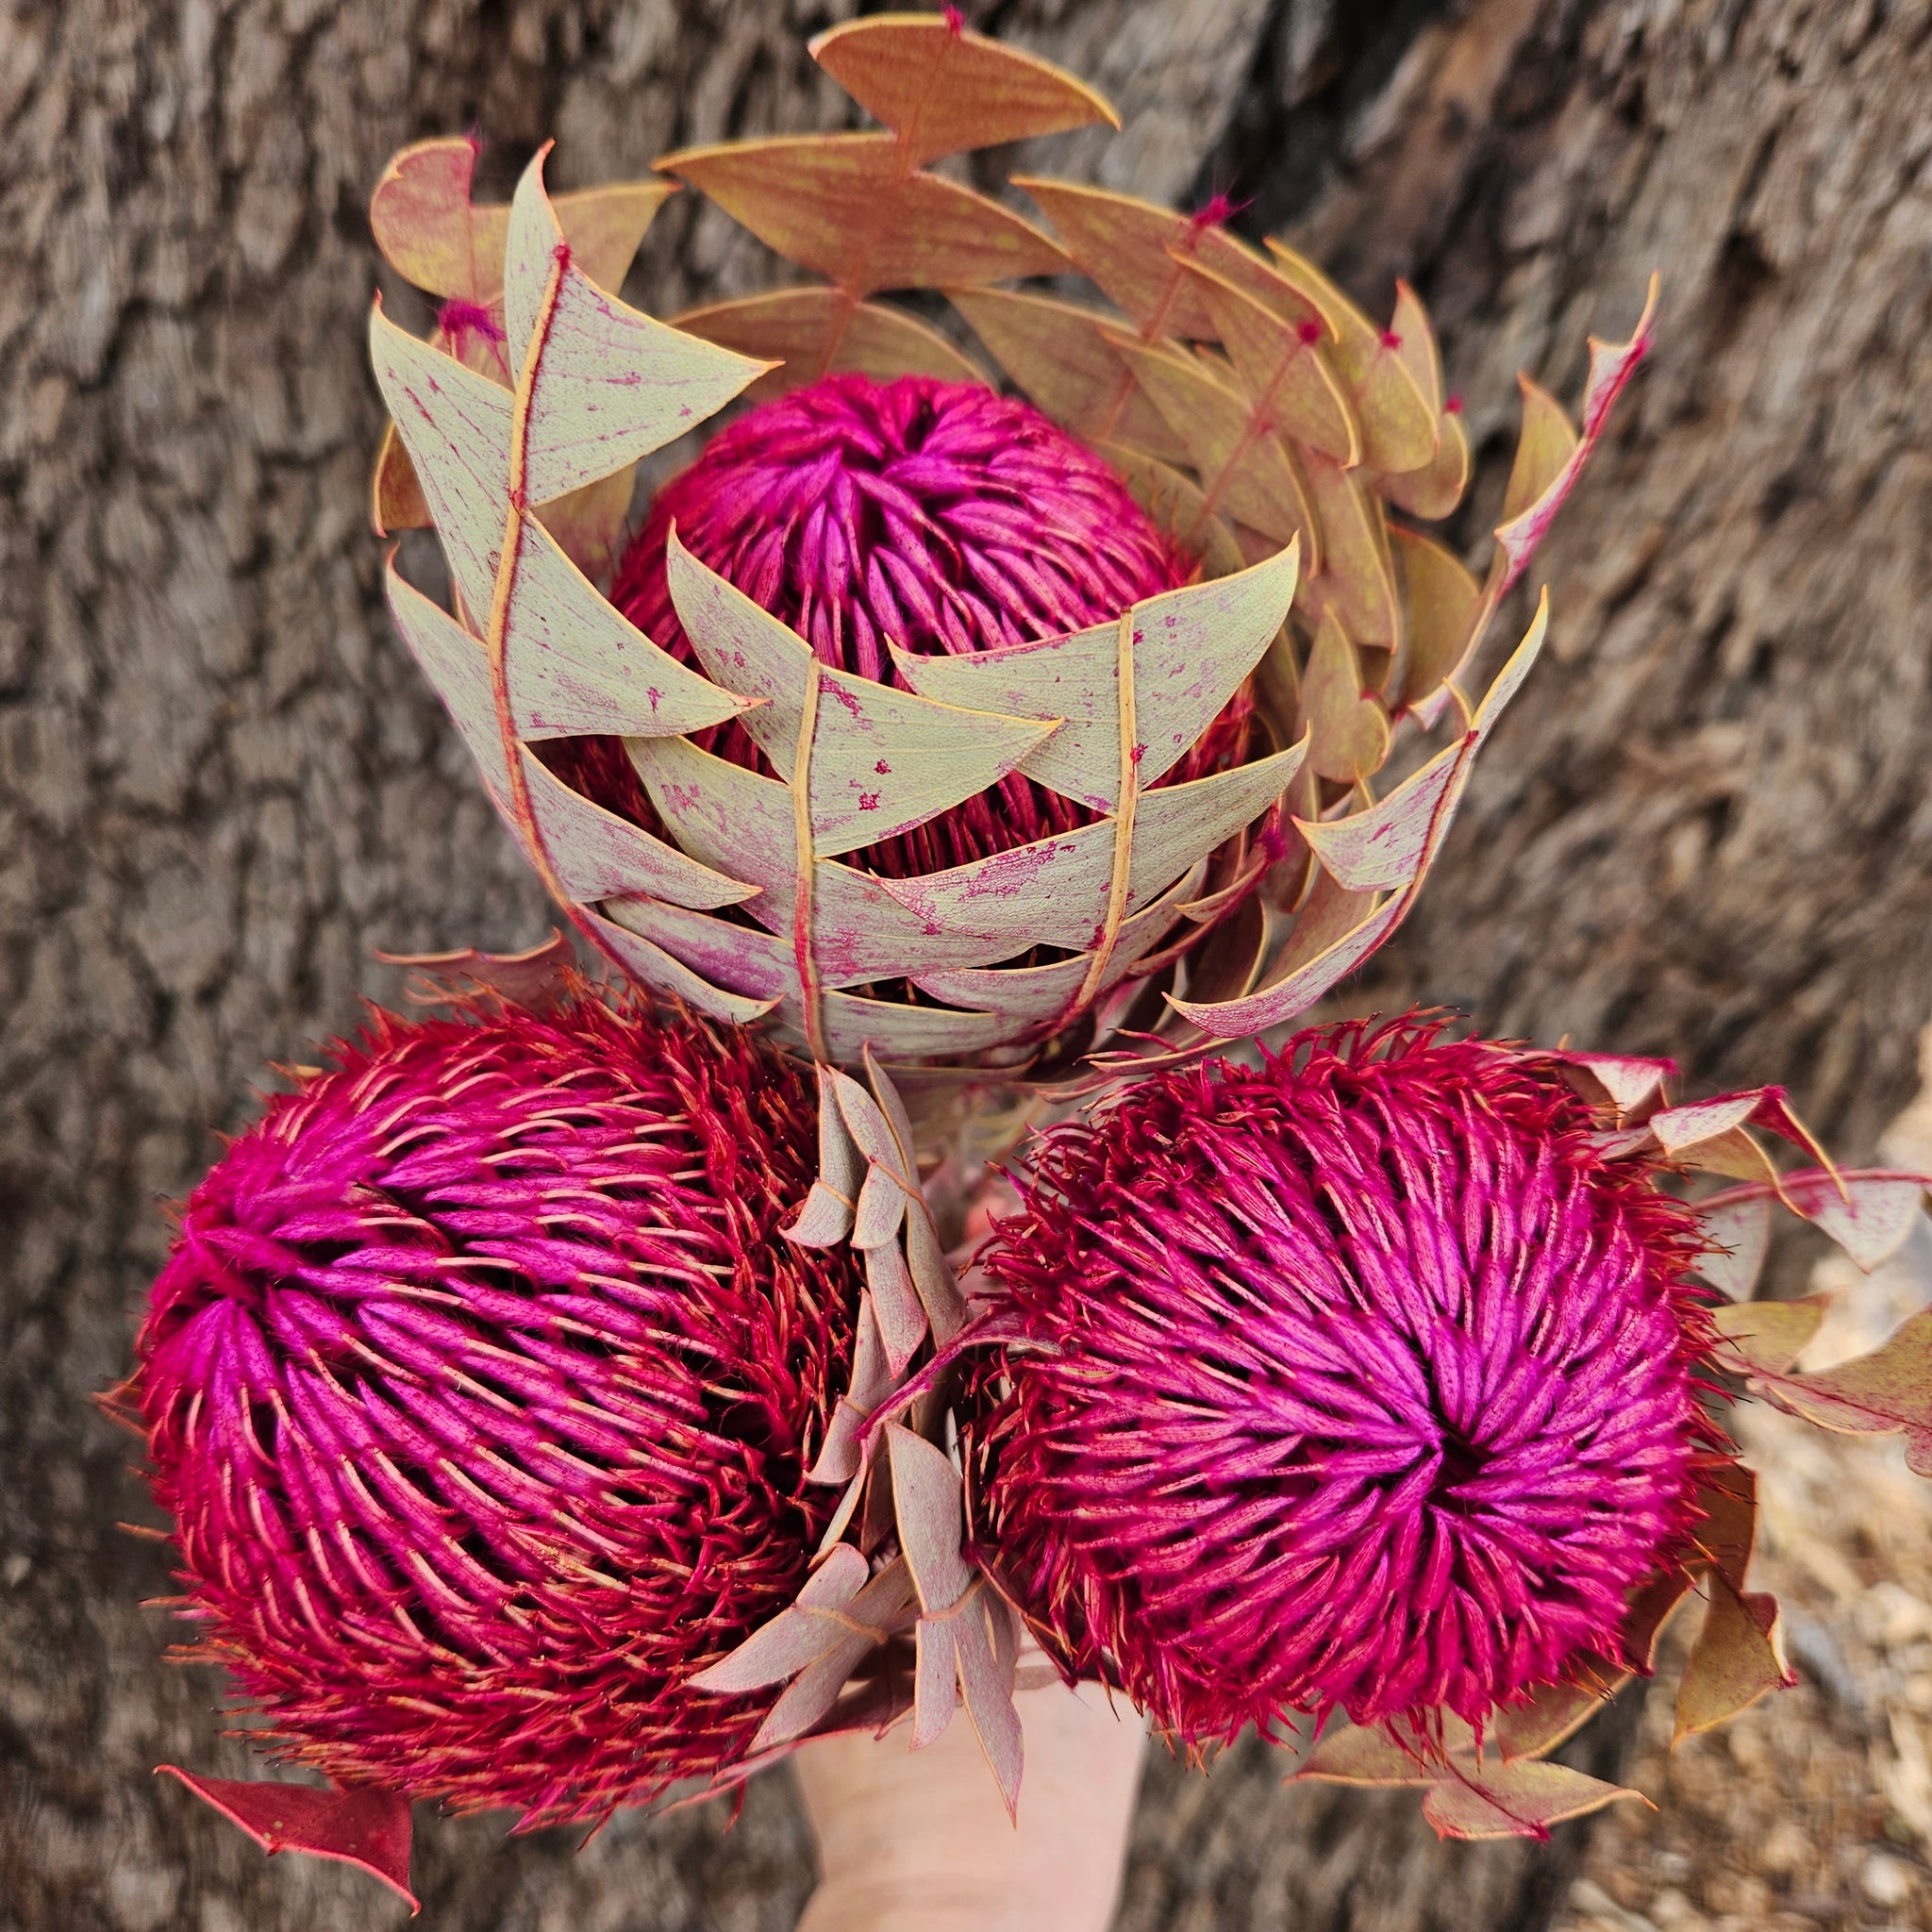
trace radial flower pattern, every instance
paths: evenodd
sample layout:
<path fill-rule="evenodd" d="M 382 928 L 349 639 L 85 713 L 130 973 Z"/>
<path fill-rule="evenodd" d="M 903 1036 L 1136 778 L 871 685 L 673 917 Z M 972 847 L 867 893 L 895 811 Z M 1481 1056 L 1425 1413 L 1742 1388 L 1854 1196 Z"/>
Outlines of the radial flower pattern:
<path fill-rule="evenodd" d="M 1585 1649 L 1616 1660 L 1626 1595 L 1671 1551 L 1690 1520 L 1693 1470 L 1718 1445 L 1699 1406 L 1691 1364 L 1711 1341 L 1688 1270 L 1700 1245 L 1696 1224 L 1644 1163 L 1604 1156 L 1592 1113 L 1549 1064 L 1415 1023 L 1306 1033 L 1255 1069 L 1219 1061 L 1131 1088 L 1097 1121 L 1056 1127 L 1038 1145 L 1023 1214 L 1000 1225 L 984 1260 L 1007 1296 L 1014 1332 L 986 1385 L 1006 1393 L 974 1441 L 978 1528 L 1067 1662 L 1116 1675 L 1164 1728 L 1193 1743 L 1292 1711 L 1343 1709 L 1362 1724 L 1443 1706 L 1474 1722 L 1561 1673 Z"/>
<path fill-rule="evenodd" d="M 349 1785 L 378 1785 L 470 1807 L 519 1806 L 531 1824 L 591 1817 L 733 1759 L 760 1720 L 761 1700 L 705 1697 L 686 1681 L 792 1596 L 832 1501 L 803 1483 L 849 1364 L 858 1284 L 852 1265 L 776 1240 L 776 1224 L 808 1180 L 815 1114 L 805 1077 L 747 1036 L 581 996 L 550 1018 L 521 1010 L 414 1025 L 387 1016 L 241 1137 L 191 1198 L 141 1337 L 134 1395 L 149 1427 L 157 1497 L 174 1512 L 192 1614 L 207 1623 L 205 1651 L 265 1710 L 278 1752 Z"/>

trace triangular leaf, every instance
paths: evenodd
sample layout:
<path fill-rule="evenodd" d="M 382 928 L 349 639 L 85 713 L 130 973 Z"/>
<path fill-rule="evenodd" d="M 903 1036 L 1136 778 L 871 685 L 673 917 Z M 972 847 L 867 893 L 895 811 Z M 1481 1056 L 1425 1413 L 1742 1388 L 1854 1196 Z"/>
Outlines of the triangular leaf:
<path fill-rule="evenodd" d="M 1412 705 L 1439 689 L 1459 662 L 1480 603 L 1481 591 L 1476 580 L 1452 553 L 1431 540 L 1398 525 L 1391 525 L 1387 531 L 1401 588 L 1406 652 L 1391 703 Z"/>
<path fill-rule="evenodd" d="M 574 262 L 541 182 L 547 144 L 526 167 L 511 205 L 506 253 L 505 301 L 508 345 L 525 416 L 523 485 L 527 502 L 535 506 L 575 490 L 673 441 L 714 413 L 763 373 L 766 366 L 667 326 L 600 290 Z"/>
<path fill-rule="evenodd" d="M 413 1915 L 421 1907 L 409 1888 L 411 1827 L 409 1803 L 400 1792 L 362 1787 L 336 1790 L 273 1782 L 205 1778 L 169 1764 L 158 1767 L 227 1818 L 270 1853 L 292 1851 L 351 1864 L 377 1878 L 407 1901 Z"/>
<path fill-rule="evenodd" d="M 609 953 L 630 975 L 645 985 L 677 998 L 704 1015 L 738 1024 L 749 1024 L 774 1010 L 777 1001 L 741 995 L 713 985 L 661 948 L 588 909 L 582 913 Z"/>
<path fill-rule="evenodd" d="M 952 154 L 1101 123 L 1119 127 L 1119 118 L 1102 96 L 1051 62 L 962 28 L 941 16 L 895 14 L 851 22 L 817 36 L 808 45 L 813 58 L 873 116 L 898 135 L 908 160 L 914 165 Z"/>
<path fill-rule="evenodd" d="M 1410 884 L 1424 866 L 1439 832 L 1438 817 L 1468 761 L 1464 744 L 1452 743 L 1371 808 L 1338 820 L 1294 822 L 1325 868 L 1344 888 L 1356 892 L 1396 890 Z"/>
<path fill-rule="evenodd" d="M 1724 1341 L 1715 1357 L 1722 1367 L 1741 1365 L 1754 1372 L 1781 1374 L 1790 1369 L 1817 1334 L 1826 1309 L 1823 1298 L 1808 1297 L 1793 1302 L 1741 1302 L 1712 1310 L 1711 1321 Z"/>
<path fill-rule="evenodd" d="M 1773 1197 L 1769 1191 L 1743 1198 L 1721 1198 L 1700 1205 L 1699 1215 L 1708 1245 L 1696 1265 L 1703 1277 L 1736 1302 L 1747 1303 L 1757 1284 L 1768 1248 Z"/>
<path fill-rule="evenodd" d="M 1708 1601 L 1703 1626 L 1690 1653 L 1678 1690 L 1675 1717 L 1675 1741 L 1724 1724 L 1773 1690 L 1796 1682 L 1784 1659 L 1779 1635 L 1777 1601 L 1771 1595 L 1740 1591 L 1724 1574 L 1714 1571 L 1707 1574 Z"/>
<path fill-rule="evenodd" d="M 1846 1433 L 1906 1434 L 1907 1465 L 1916 1474 L 1932 1475 L 1932 1308 L 1909 1317 L 1878 1350 L 1817 1374 L 1801 1375 L 1759 1370 L 1755 1385 L 1774 1394 L 1781 1404 L 1824 1427 Z"/>
<path fill-rule="evenodd" d="M 377 385 L 400 435 L 433 517 L 456 587 L 469 611 L 479 624 L 490 610 L 507 523 L 512 398 L 505 389 L 394 325 L 383 313 L 379 296 L 371 310 L 370 350 Z"/>
<path fill-rule="evenodd" d="M 1242 573 L 1157 595 L 1133 606 L 1132 660 L 1139 784 L 1149 788 L 1177 763 L 1246 677 L 1287 617 L 1296 581 L 1297 553 L 1293 547 Z M 892 654 L 900 674 L 915 690 L 956 705 L 1065 723 L 1021 762 L 1026 775 L 1101 812 L 1115 809 L 1120 792 L 1120 637 L 1117 624 L 968 656 Z"/>
<path fill-rule="evenodd" d="M 923 171 L 906 175 L 899 142 L 890 133 L 778 137 L 682 150 L 653 164 L 698 188 L 774 250 L 859 297 L 888 289 L 944 288 L 1062 272 L 1067 258 L 1048 237 L 1000 204 L 967 187 Z"/>
<path fill-rule="evenodd" d="M 1468 1840 L 1521 1837 L 1546 1840 L 1552 1824 L 1593 1811 L 1618 1799 L 1641 1796 L 1557 1763 L 1524 1759 L 1510 1763 L 1491 1763 L 1452 1759 L 1453 1774 L 1433 1785 L 1424 1801 L 1424 1815 L 1442 1838 Z"/>
<path fill-rule="evenodd" d="M 1354 643 L 1330 607 L 1316 627 L 1302 688 L 1303 712 L 1311 740 L 1310 760 L 1319 776 L 1333 782 L 1358 784 L 1382 768 L 1391 748 L 1391 723 L 1381 703 L 1363 689 L 1361 662 Z"/>
<path fill-rule="evenodd" d="M 671 318 L 668 325 L 758 360 L 782 365 L 758 380 L 747 394 L 758 400 L 837 372 L 855 372 L 886 382 L 907 375 L 924 375 L 950 382 L 986 382 L 983 371 L 936 329 L 903 310 L 856 300 L 833 288 L 808 286 L 781 289 L 691 310 Z"/>

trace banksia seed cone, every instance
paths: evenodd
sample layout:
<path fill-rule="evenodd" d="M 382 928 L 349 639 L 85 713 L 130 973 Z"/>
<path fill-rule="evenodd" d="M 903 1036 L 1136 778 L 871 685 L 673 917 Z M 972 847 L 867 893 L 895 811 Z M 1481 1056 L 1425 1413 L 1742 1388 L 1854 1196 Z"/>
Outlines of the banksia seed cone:
<path fill-rule="evenodd" d="M 1603 1151 L 1600 1119 L 1548 1061 L 1414 1023 L 1305 1033 L 1253 1070 L 1224 1061 L 1158 1076 L 1127 1091 L 1096 1121 L 1055 1127 L 1037 1145 L 1022 1214 L 1000 1224 L 982 1259 L 1003 1292 L 1002 1399 L 971 1434 L 975 1530 L 1065 1663 L 1117 1677 L 1161 1727 L 1187 1743 L 1231 1739 L 1245 1724 L 1339 1708 L 1364 1724 L 1444 1707 L 1477 1725 L 1588 1656 L 1618 1664 L 1627 1594 L 1673 1557 L 1692 1520 L 1696 1472 L 1718 1461 L 1722 1442 L 1699 1407 L 1693 1364 L 1715 1340 L 1689 1271 L 1704 1242 L 1692 1210 L 1660 1190 L 1653 1165 Z"/>
<path fill-rule="evenodd" d="M 191 1614 L 207 1624 L 203 1656 L 222 1662 L 268 1716 L 276 1750 L 341 1782 L 445 1799 L 463 1809 L 515 1805 L 532 1824 L 590 1817 L 733 1761 L 758 1726 L 765 1700 L 705 1696 L 687 1681 L 792 1598 L 835 1498 L 804 1483 L 849 1370 L 859 1280 L 847 1252 L 814 1253 L 778 1240 L 777 1225 L 809 1181 L 816 1115 L 808 1080 L 748 1036 L 578 994 L 547 1018 L 511 1006 L 473 1019 L 411 1024 L 386 1015 L 239 1138 L 189 1201 L 142 1333 L 130 1398 L 148 1429 L 157 1497 L 174 1513 Z"/>

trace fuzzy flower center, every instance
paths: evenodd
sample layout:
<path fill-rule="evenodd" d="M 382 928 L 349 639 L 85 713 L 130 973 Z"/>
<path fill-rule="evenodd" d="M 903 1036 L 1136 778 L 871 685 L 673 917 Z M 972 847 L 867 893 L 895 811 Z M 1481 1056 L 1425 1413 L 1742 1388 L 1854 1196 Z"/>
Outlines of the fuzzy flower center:
<path fill-rule="evenodd" d="M 1110 468 L 1029 405 L 976 385 L 909 376 L 885 383 L 848 374 L 830 377 L 758 407 L 712 439 L 697 460 L 659 491 L 618 571 L 612 599 L 647 635 L 689 662 L 697 662 L 669 597 L 664 553 L 672 525 L 695 556 L 804 636 L 824 663 L 886 684 L 900 683 L 888 645 L 915 654 L 981 652 L 1109 622 L 1130 604 L 1184 583 L 1191 566 L 1153 525 Z M 935 821 L 859 856 L 872 870 L 900 876 L 941 869 L 1072 829 L 1091 814 L 1017 774 Z M 572 776 L 593 796 L 647 824 L 649 806 L 617 749 L 590 741 L 565 755 Z M 1226 709 L 1174 778 L 1196 777 L 1239 760 L 1247 741 L 1246 698 Z M 748 734 L 734 724 L 708 735 L 708 747 L 756 769 L 762 762 Z"/>
<path fill-rule="evenodd" d="M 1362 1723 L 1444 1704 L 1474 1723 L 1592 1648 L 1613 1657 L 1625 1598 L 1683 1531 L 1693 1458 L 1709 1439 L 1691 1384 L 1700 1318 L 1684 1275 L 1695 1241 L 1687 1212 L 1641 1170 L 1599 1157 L 1588 1110 L 1555 1076 L 1504 1049 L 1409 1032 L 1308 1036 L 1256 1071 L 1226 1064 L 1143 1082 L 1095 1126 L 1060 1128 L 1044 1140 L 1024 1216 L 1001 1227 L 988 1257 L 1026 1336 L 1006 1351 L 1011 1391 L 982 1432 L 987 1533 L 1074 1656 L 1112 1663 L 1160 1721 L 1188 1738 L 1224 1737 L 1291 1710 L 1342 1708 Z"/>
<path fill-rule="evenodd" d="M 184 1575 L 208 1647 L 269 1714 L 278 1749 L 336 1777 L 555 1820 L 594 1815 L 678 1775 L 712 1770 L 742 1749 L 759 1713 L 684 1689 L 687 1678 L 790 1600 L 827 1506 L 802 1482 L 849 1359 L 856 1280 L 776 1239 L 776 1223 L 809 1180 L 813 1113 L 803 1077 L 745 1038 L 721 1040 L 691 1024 L 634 1022 L 589 1003 L 551 1021 L 513 1009 L 479 1024 L 388 1022 L 239 1140 L 191 1199 L 141 1338 L 138 1383 L 161 1501 L 175 1512 Z"/>

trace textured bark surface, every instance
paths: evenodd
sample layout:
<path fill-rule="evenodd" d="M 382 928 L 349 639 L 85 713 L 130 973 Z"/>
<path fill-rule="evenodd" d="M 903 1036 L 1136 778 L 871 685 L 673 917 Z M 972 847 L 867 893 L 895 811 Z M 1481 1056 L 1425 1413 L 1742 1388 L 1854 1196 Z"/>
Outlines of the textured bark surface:
<path fill-rule="evenodd" d="M 374 262 L 361 210 L 376 169 L 402 140 L 475 124 L 494 139 L 497 179 L 549 132 L 565 183 L 632 174 L 669 145 L 841 117 L 802 46 L 838 10 L 778 0 L 68 0 L 0 12 L 0 1928 L 175 1932 L 387 1924 L 402 1917 L 358 1877 L 308 1860 L 269 1862 L 147 1768 L 169 1757 L 238 1775 L 208 1674 L 164 1668 L 166 1550 L 111 1528 L 151 1515 L 90 1394 L 123 1372 L 138 1298 L 166 1240 L 156 1198 L 181 1192 L 248 1108 L 263 1063 L 355 1021 L 358 990 L 391 991 L 369 949 L 527 943 L 547 920 L 379 609 L 363 490 L 379 416 L 360 355 Z M 1562 0 L 1028 0 L 973 17 L 1077 63 L 1127 114 L 1125 138 L 1039 157 L 1158 194 L 1231 185 L 1257 197 L 1248 222 L 1293 228 L 1375 308 L 1406 272 L 1435 305 L 1487 466 L 1472 545 L 1500 494 L 1521 362 L 1574 400 L 1584 330 L 1627 325 L 1653 263 L 1667 278 L 1661 348 L 1537 573 L 1554 585 L 1554 649 L 1492 746 L 1424 908 L 1356 1003 L 1456 999 L 1494 1027 L 1683 1054 L 1696 1081 L 1780 1079 L 1854 1157 L 1905 1093 L 1915 1029 L 1932 1008 L 1932 851 L 1924 589 L 1932 64 L 1924 5 L 1765 0 L 1562 5 Z M 1409 1801 L 1283 1790 L 1266 1752 L 1250 1745 L 1205 1779 L 1152 1771 L 1123 1924 L 1153 1927 L 1497 1928 L 1540 1924 L 1562 1888 L 1572 1848 L 1437 1848 Z M 767 1780 L 728 1839 L 711 1813 L 618 1821 L 581 1855 L 560 1835 L 508 1843 L 494 1822 L 423 1823 L 416 1875 L 435 1928 L 789 1927 L 808 1885 L 808 1847 L 787 1784 Z M 654 232 L 630 291 L 658 311 L 762 276 L 758 252 L 724 218 L 679 198 Z"/>

